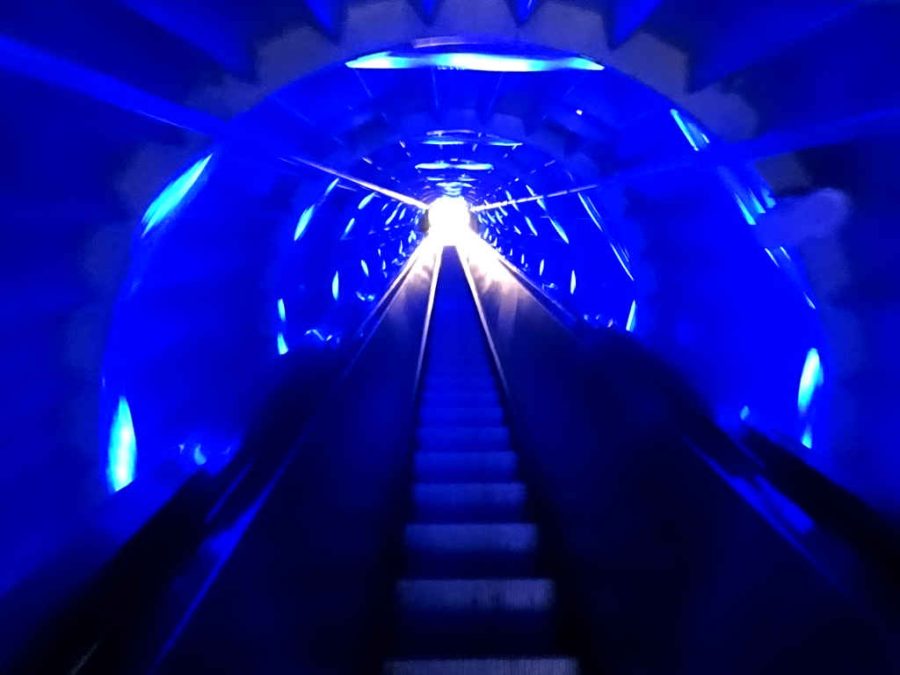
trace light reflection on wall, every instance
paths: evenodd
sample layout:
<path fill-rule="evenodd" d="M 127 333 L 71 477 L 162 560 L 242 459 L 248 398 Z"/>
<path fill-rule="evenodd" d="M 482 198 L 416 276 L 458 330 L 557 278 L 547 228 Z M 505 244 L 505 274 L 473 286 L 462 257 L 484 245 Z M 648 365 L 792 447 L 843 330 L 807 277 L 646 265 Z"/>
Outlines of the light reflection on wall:
<path fill-rule="evenodd" d="M 198 161 L 180 176 L 171 182 L 148 207 L 142 219 L 144 226 L 141 236 L 145 236 L 169 217 L 188 196 L 204 172 L 213 155 L 209 155 Z"/>
<path fill-rule="evenodd" d="M 108 485 L 112 491 L 119 491 L 131 484 L 135 478 L 137 459 L 137 441 L 130 407 L 125 397 L 119 397 L 109 433 L 107 472 Z"/>

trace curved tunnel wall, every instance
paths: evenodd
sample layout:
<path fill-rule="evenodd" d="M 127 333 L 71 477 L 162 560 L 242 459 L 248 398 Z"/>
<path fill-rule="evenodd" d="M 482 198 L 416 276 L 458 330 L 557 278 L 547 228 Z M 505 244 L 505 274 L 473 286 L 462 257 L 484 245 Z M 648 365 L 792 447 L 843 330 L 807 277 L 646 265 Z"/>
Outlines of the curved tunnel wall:
<path fill-rule="evenodd" d="M 226 362 L 234 381 L 250 381 L 277 352 L 277 299 L 284 296 L 277 279 L 263 269 L 309 203 L 297 190 L 324 191 L 327 182 L 307 189 L 309 174 L 245 171 L 241 180 L 211 169 L 207 186 L 184 208 L 168 242 L 159 244 L 144 270 L 168 262 L 155 296 L 177 298 L 181 305 L 163 304 L 151 334 L 144 330 L 120 336 L 112 323 L 114 301 L 127 281 L 129 260 L 141 262 L 134 227 L 160 187 L 209 151 L 203 124 L 179 130 L 131 113 L 123 99 L 104 87 L 106 104 L 20 75 L 3 75 L 20 104 L 5 111 L 17 175 L 7 184 L 12 227 L 6 273 L 20 330 L 6 337 L 10 390 L 18 392 L 7 421 L 8 480 L 34 520 L 10 516 L 7 531 L 41 539 L 61 518 L 65 504 L 91 504 L 104 499 L 100 453 L 115 395 L 101 403 L 103 349 L 109 335 L 142 346 L 146 366 L 176 403 L 184 399 L 229 430 L 209 442 L 227 449 L 237 422 L 225 413 L 242 410 L 253 393 L 227 393 L 215 385 Z M 602 37 L 609 16 L 578 4 L 546 1 L 520 29 L 504 3 L 480 3 L 475 23 L 487 39 L 512 38 L 576 50 L 618 67 L 668 95 L 742 153 L 770 158 L 760 165 L 776 193 L 835 184 L 851 195 L 853 211 L 831 222 L 814 212 L 815 200 L 791 198 L 759 221 L 758 234 L 776 230 L 782 214 L 824 321 L 823 356 L 832 397 L 829 438 L 816 446 L 833 449 L 807 458 L 873 501 L 889 505 L 894 482 L 889 453 L 891 397 L 884 395 L 890 370 L 891 299 L 890 236 L 877 237 L 891 217 L 886 189 L 893 166 L 883 141 L 892 137 L 884 125 L 830 137 L 815 126 L 896 101 L 877 80 L 851 77 L 871 63 L 893 57 L 888 45 L 872 39 L 853 62 L 830 63 L 833 91 L 815 77 L 817 62 L 834 32 L 860 46 L 866 30 L 897 18 L 886 8 L 870 8 L 801 34 L 785 29 L 793 41 L 741 67 L 731 90 L 718 83 L 690 92 L 686 54 L 694 54 L 694 78 L 703 60 L 695 56 L 704 35 L 693 34 L 669 11 L 664 2 L 638 32 L 613 39 L 622 46 L 610 51 Z M 772 311 L 758 288 L 736 278 L 730 256 L 723 255 L 720 222 L 728 192 L 710 200 L 701 170 L 665 180 L 671 191 L 660 195 L 655 177 L 631 179 L 627 192 L 598 199 L 623 246 L 634 255 L 639 335 L 680 363 L 697 385 L 731 412 L 748 403 L 717 386 L 707 373 L 721 369 L 723 382 L 747 381 L 750 390 L 764 390 L 766 370 L 743 358 L 748 351 L 765 352 L 744 329 L 767 317 L 773 324 L 765 339 L 775 346 L 784 334 L 775 324 L 793 305 Z M 453 33 L 473 20 L 461 3 L 445 2 L 430 26 L 405 2 L 351 4 L 331 41 L 304 24 L 271 39 L 272 25 L 304 17 L 268 17 L 257 25 L 256 82 L 226 74 L 215 85 L 195 83 L 221 71 L 221 59 L 183 35 L 173 39 L 171 25 L 146 20 L 139 12 L 73 17 L 85 30 L 61 33 L 26 12 L 14 25 L 21 40 L 194 109 L 230 116 L 318 65 L 412 38 Z M 559 117 L 496 109 L 483 121 L 463 107 L 435 120 L 435 110 L 406 111 L 407 132 L 479 122 L 487 132 L 522 138 L 560 157 L 575 174 L 590 175 L 594 147 L 567 147 L 552 130 Z M 383 144 L 388 131 L 358 125 L 345 115 L 344 148 L 319 147 L 316 154 L 344 165 Z M 202 389 L 188 393 L 176 375 L 153 372 L 174 342 L 186 353 L 204 354 L 188 366 Z M 114 28 L 138 45 L 164 40 L 160 61 L 152 66 L 123 39 L 86 47 L 84 40 Z M 806 132 L 798 149 L 828 141 L 826 148 L 804 152 L 802 170 L 777 131 Z M 854 102 L 826 112 L 803 97 L 803 90 Z M 806 76 L 793 91 L 771 84 L 780 67 Z M 178 305 L 191 317 L 193 332 L 165 313 Z M 763 410 L 797 402 L 757 395 Z M 764 282 L 773 297 L 785 288 L 782 278 Z M 626 146 L 620 124 L 612 125 L 613 145 Z M 46 238 L 35 224 L 53 223 L 55 237 Z M 762 150 L 733 142 L 755 135 Z M 584 109 L 610 114 L 600 99 Z M 57 110 L 67 110 L 66 125 L 54 124 Z M 209 296 L 233 299 L 214 310 Z M 741 250 L 754 250 L 746 229 Z M 841 170 L 849 156 L 860 170 Z M 136 403 L 134 424 L 144 426 Z M 728 211 L 741 227 L 739 210 Z M 622 13 L 611 24 L 620 32 Z M 730 278 L 727 294 L 718 284 Z M 874 141 L 852 139 L 877 134 Z"/>

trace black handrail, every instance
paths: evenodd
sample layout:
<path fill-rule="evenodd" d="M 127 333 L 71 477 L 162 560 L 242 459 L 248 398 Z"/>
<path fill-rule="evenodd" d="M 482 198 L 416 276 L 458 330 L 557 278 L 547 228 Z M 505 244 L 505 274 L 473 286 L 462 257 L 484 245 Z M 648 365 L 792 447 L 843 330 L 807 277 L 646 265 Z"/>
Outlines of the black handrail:
<path fill-rule="evenodd" d="M 810 517 L 820 531 L 826 533 L 836 545 L 850 551 L 879 580 L 871 579 L 868 601 L 874 600 L 883 617 L 895 617 L 900 621 L 900 527 L 861 499 L 806 463 L 786 446 L 761 431 L 745 424 L 741 435 L 737 439 L 721 428 L 698 398 L 685 399 L 682 392 L 691 391 L 684 384 L 680 375 L 660 361 L 650 350 L 633 340 L 630 348 L 641 361 L 652 360 L 666 376 L 655 380 L 657 385 L 669 390 L 669 396 L 678 402 L 679 413 L 688 432 L 685 436 L 688 444 L 713 461 L 730 475 L 750 480 L 763 478 Z M 509 273 L 547 313 L 571 331 L 574 341 L 589 354 L 596 351 L 596 339 L 606 336 L 592 330 L 564 307 L 549 297 L 509 261 L 498 255 L 498 259 Z M 476 303 L 481 314 L 481 302 L 470 279 Z M 806 551 L 812 555 L 828 555 L 828 551 Z M 489 343 L 491 339 L 482 315 Z M 882 592 L 886 594 L 883 598 L 876 597 Z"/>
<path fill-rule="evenodd" d="M 894 587 L 900 590 L 900 529 L 867 503 L 814 468 L 759 429 L 746 425 L 739 439 L 762 463 L 764 476 L 802 507 L 817 523 L 849 543 L 869 561 L 877 566 Z"/>

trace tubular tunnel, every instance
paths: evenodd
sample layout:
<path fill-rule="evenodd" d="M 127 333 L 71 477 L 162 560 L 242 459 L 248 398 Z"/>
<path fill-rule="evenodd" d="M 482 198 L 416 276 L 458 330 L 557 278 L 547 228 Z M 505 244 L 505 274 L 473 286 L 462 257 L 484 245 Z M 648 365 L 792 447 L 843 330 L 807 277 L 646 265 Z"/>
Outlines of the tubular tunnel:
<path fill-rule="evenodd" d="M 897 670 L 899 468 L 894 454 L 898 323 L 894 186 L 899 90 L 892 82 L 900 14 L 892 2 L 699 3 L 688 0 L 442 0 L 305 0 L 281 5 L 132 0 L 94 9 L 63 3 L 3 8 L 0 26 L 4 171 L 3 471 L 0 475 L 0 672 L 660 673 L 888 673 Z"/>

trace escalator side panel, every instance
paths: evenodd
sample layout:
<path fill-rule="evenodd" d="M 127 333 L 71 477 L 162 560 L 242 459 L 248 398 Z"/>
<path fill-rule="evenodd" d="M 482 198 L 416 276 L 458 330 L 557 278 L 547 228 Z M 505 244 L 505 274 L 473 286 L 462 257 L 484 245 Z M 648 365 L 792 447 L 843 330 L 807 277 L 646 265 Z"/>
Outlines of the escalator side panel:
<path fill-rule="evenodd" d="M 493 270 L 471 269 L 486 323 L 509 387 L 508 405 L 525 476 L 532 481 L 544 532 L 551 536 L 562 573 L 560 595 L 572 601 L 569 611 L 583 619 L 582 640 L 596 670 L 604 672 L 704 673 L 890 672 L 889 658 L 878 631 L 805 558 L 711 471 L 701 458 L 682 443 L 686 421 L 682 401 L 691 398 L 690 391 L 673 389 L 670 375 L 644 361 L 628 340 L 611 332 L 590 352 L 498 263 Z"/>
<path fill-rule="evenodd" d="M 407 483 L 417 367 L 430 286 L 430 274 L 410 275 L 334 399 L 327 401 L 301 442 L 296 459 L 287 469 L 163 663 L 160 673 L 260 673 L 299 672 L 360 673 L 375 669 L 382 645 L 379 631 L 395 573 L 392 552 L 399 546 L 392 539 L 407 504 L 401 487 Z"/>

